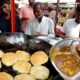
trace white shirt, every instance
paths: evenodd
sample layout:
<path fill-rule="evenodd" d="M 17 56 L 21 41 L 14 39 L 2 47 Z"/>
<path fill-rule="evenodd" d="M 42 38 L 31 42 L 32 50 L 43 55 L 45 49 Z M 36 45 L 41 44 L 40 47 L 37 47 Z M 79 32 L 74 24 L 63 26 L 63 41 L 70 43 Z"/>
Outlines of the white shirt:
<path fill-rule="evenodd" d="M 27 27 L 26 26 L 25 34 L 32 35 L 37 35 L 37 33 L 40 33 L 44 35 L 49 35 L 50 34 L 55 35 L 54 30 L 54 24 L 52 20 L 53 19 L 51 19 L 47 17 L 43 16 L 42 21 L 41 20 L 40 24 L 36 18 L 30 21 Z"/>
<path fill-rule="evenodd" d="M 53 11 L 49 12 L 49 18 L 51 18 L 55 23 L 56 19 L 56 11 L 55 10 L 51 10 Z"/>
<path fill-rule="evenodd" d="M 61 31 L 64 33 L 65 33 L 65 35 L 70 37 L 71 38 L 79 38 L 80 28 L 80 24 L 77 24 L 75 21 L 75 19 L 68 19 L 64 24 Z"/>

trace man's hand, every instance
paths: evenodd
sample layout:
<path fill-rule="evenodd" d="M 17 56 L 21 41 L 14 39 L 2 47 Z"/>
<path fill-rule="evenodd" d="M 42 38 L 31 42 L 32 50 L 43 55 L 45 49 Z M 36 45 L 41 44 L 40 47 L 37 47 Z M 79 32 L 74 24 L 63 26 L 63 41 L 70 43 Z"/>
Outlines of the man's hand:
<path fill-rule="evenodd" d="M 20 19 L 22 20 L 20 21 L 31 20 L 27 17 L 24 17 Z"/>
<path fill-rule="evenodd" d="M 38 32 L 36 32 L 36 35 L 40 36 L 44 36 L 42 33 Z"/>

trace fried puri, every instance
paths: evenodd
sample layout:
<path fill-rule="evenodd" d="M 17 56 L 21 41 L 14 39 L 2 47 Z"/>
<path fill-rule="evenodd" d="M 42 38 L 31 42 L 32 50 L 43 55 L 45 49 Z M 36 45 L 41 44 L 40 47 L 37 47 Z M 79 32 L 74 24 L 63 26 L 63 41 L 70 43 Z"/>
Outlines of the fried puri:
<path fill-rule="evenodd" d="M 2 67 L 1 61 L 0 60 L 0 70 Z"/>
<path fill-rule="evenodd" d="M 0 51 L 0 57 L 1 59 L 4 53 L 1 49 Z"/>
<path fill-rule="evenodd" d="M 19 61 L 21 60 L 28 61 L 30 60 L 30 54 L 25 51 L 22 51 L 18 50 L 17 52 L 16 50 L 16 54 Z"/>
<path fill-rule="evenodd" d="M 13 70 L 14 70 L 20 73 L 29 73 L 30 72 L 31 64 L 29 62 L 23 61 L 19 61 L 13 65 Z"/>
<path fill-rule="evenodd" d="M 7 66 L 10 66 L 17 62 L 17 57 L 15 53 L 11 52 L 8 52 L 4 54 L 2 58 L 2 63 Z"/>
<path fill-rule="evenodd" d="M 37 79 L 44 80 L 48 79 L 49 75 L 49 69 L 47 67 L 43 66 L 33 66 L 30 71 L 30 74 Z"/>
<path fill-rule="evenodd" d="M 13 80 L 13 77 L 9 74 L 5 72 L 0 72 L 0 80 Z"/>
<path fill-rule="evenodd" d="M 15 76 L 14 80 L 36 80 L 34 77 L 29 74 L 20 74 L 16 76 Z"/>
<path fill-rule="evenodd" d="M 39 52 L 35 52 L 31 57 L 31 63 L 34 65 L 40 65 L 46 63 L 48 61 L 48 57 L 46 53 L 42 51 L 37 51 Z"/>

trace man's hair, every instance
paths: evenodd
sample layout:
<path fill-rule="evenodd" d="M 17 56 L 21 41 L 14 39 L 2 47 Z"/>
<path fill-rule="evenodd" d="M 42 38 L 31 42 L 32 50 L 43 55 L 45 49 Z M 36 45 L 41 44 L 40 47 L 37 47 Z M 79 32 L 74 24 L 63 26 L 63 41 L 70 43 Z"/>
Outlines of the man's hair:
<path fill-rule="evenodd" d="M 76 11 L 80 12 L 80 4 L 77 4 L 76 9 Z"/>
<path fill-rule="evenodd" d="M 40 5 L 43 9 L 43 6 L 41 2 L 35 2 L 33 5 L 33 9 L 35 9 Z"/>
<path fill-rule="evenodd" d="M 7 0 L 0 0 L 0 7 L 4 5 L 3 4 L 7 3 Z"/>

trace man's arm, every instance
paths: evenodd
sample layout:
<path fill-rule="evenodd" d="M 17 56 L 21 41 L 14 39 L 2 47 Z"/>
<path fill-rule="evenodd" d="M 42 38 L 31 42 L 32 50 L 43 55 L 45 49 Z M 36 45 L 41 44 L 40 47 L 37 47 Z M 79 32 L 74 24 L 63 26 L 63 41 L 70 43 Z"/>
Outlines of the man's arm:
<path fill-rule="evenodd" d="M 71 38 L 68 36 L 66 36 L 66 29 L 67 29 L 69 25 L 68 21 L 66 21 L 63 25 L 60 31 L 60 34 L 58 36 L 62 38 Z"/>
<path fill-rule="evenodd" d="M 52 19 L 50 19 L 49 22 L 49 35 L 53 37 L 55 36 L 55 28 L 54 23 Z"/>
<path fill-rule="evenodd" d="M 31 33 L 31 28 L 32 24 L 31 21 L 30 21 L 27 26 L 24 32 L 25 32 L 25 34 L 29 35 L 33 35 Z"/>
<path fill-rule="evenodd" d="M 30 20 L 30 18 L 26 17 L 22 17 L 21 20 L 22 22 L 26 20 Z"/>
<path fill-rule="evenodd" d="M 69 38 L 69 37 L 64 35 L 66 34 L 62 32 L 61 31 L 59 37 L 64 38 Z"/>

